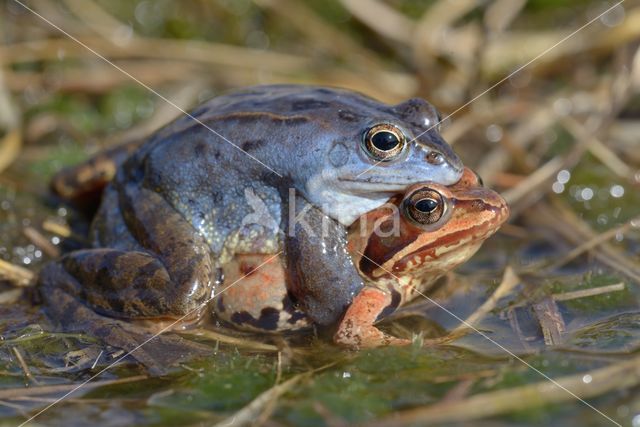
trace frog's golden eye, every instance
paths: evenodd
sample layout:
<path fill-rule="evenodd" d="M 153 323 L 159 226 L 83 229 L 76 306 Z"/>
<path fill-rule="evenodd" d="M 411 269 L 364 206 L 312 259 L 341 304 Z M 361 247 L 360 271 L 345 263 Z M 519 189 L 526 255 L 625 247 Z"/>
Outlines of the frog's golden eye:
<path fill-rule="evenodd" d="M 415 223 L 420 226 L 430 226 L 435 224 L 444 216 L 446 208 L 446 204 L 444 199 L 441 194 L 434 190 L 430 189 L 419 189 L 406 197 L 403 202 L 404 209 L 408 217 Z"/>
<path fill-rule="evenodd" d="M 368 155 L 378 161 L 390 161 L 396 158 L 404 149 L 406 145 L 406 138 L 402 131 L 392 124 L 377 124 L 371 128 L 364 134 L 363 144 L 364 148 Z"/>

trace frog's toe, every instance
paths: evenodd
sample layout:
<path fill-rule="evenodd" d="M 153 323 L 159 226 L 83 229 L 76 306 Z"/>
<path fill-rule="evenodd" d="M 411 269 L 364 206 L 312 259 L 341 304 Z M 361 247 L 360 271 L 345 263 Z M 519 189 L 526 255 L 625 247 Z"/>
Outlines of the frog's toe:
<path fill-rule="evenodd" d="M 171 368 L 196 358 L 211 355 L 212 349 L 205 345 L 194 342 L 173 334 L 153 334 L 130 325 L 125 322 L 115 321 L 120 324 L 112 324 L 108 326 L 109 332 L 99 337 L 107 344 L 124 350 L 126 355 L 130 356 L 143 365 L 150 375 L 159 376 L 167 374 Z"/>
<path fill-rule="evenodd" d="M 353 349 L 370 348 L 385 346 L 403 346 L 411 344 L 411 340 L 395 337 L 385 333 L 380 330 L 373 325 L 361 324 L 351 321 L 341 323 L 337 331 L 334 335 L 333 339 L 336 344 Z"/>

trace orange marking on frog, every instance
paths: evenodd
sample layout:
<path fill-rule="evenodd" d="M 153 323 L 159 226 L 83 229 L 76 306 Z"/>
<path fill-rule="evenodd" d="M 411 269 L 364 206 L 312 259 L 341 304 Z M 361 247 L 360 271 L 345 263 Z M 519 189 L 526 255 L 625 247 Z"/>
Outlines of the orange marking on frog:
<path fill-rule="evenodd" d="M 258 318 L 266 301 L 275 306 L 281 305 L 282 301 L 273 298 L 272 287 L 285 281 L 284 272 L 280 265 L 279 260 L 275 259 L 260 268 L 255 268 L 273 256 L 270 255 L 237 255 L 234 260 L 226 264 L 223 269 L 225 277 L 233 277 L 237 279 L 228 282 L 229 286 L 224 289 L 225 304 L 231 304 L 227 308 L 233 311 L 246 311 Z M 236 306 L 232 301 L 242 301 L 242 306 Z"/>

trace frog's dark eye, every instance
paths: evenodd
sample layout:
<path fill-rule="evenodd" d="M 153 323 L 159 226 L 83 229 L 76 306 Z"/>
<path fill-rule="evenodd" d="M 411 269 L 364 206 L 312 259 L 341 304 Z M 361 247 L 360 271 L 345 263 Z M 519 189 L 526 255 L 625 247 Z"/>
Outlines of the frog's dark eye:
<path fill-rule="evenodd" d="M 439 165 L 443 163 L 444 161 L 444 156 L 440 153 L 435 151 L 431 151 L 427 154 L 426 158 L 427 162 L 434 165 Z"/>
<path fill-rule="evenodd" d="M 406 215 L 415 223 L 420 226 L 429 226 L 435 224 L 444 216 L 446 208 L 446 204 L 442 195 L 433 189 L 427 188 L 423 188 L 417 190 L 405 197 L 403 204 Z"/>
<path fill-rule="evenodd" d="M 400 129 L 391 124 L 379 124 L 370 128 L 364 135 L 363 144 L 364 148 L 368 155 L 378 161 L 390 161 L 396 158 L 403 150 L 406 145 L 406 138 Z"/>

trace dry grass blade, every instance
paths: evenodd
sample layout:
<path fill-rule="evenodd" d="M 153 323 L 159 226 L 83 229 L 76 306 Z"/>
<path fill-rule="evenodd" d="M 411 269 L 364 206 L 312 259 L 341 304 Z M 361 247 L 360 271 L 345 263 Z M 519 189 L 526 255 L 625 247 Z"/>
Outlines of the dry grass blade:
<path fill-rule="evenodd" d="M 340 0 L 341 4 L 355 17 L 376 32 L 391 40 L 405 44 L 409 44 L 412 42 L 415 24 L 412 20 L 408 18 L 391 7 L 378 0 Z"/>
<path fill-rule="evenodd" d="M 570 209 L 559 199 L 553 199 L 553 208 L 541 206 L 536 215 L 546 217 L 546 224 L 552 227 L 556 232 L 567 240 L 577 245 L 579 245 L 586 241 L 594 239 L 597 235 L 586 222 Z M 606 242 L 604 242 L 599 245 L 600 250 L 593 252 L 594 257 L 612 268 L 640 283 L 640 266 L 633 260 Z"/>
<path fill-rule="evenodd" d="M 583 49 L 591 48 L 605 52 L 617 49 L 622 45 L 631 41 L 637 40 L 640 36 L 640 8 L 636 7 L 625 10 L 625 20 L 619 25 L 610 29 L 599 36 L 593 38 L 594 43 L 592 45 L 588 43 L 583 46 Z"/>
<path fill-rule="evenodd" d="M 633 172 L 631 168 L 615 154 L 612 150 L 607 147 L 596 137 L 591 133 L 580 123 L 572 117 L 566 117 L 561 120 L 564 127 L 578 140 L 587 141 L 589 151 L 615 174 L 624 179 L 633 180 Z"/>
<path fill-rule="evenodd" d="M 477 2 L 473 0 L 460 0 L 453 2 L 445 0 L 440 0 L 428 9 L 421 18 L 416 28 L 413 39 L 414 45 L 414 53 L 417 55 L 418 63 L 432 62 L 432 59 L 427 61 L 425 57 L 429 53 L 442 52 L 447 48 L 442 44 L 444 31 L 453 24 L 456 20 L 478 6 Z"/>
<path fill-rule="evenodd" d="M 252 425 L 259 416 L 266 406 L 270 404 L 277 399 L 283 394 L 288 391 L 297 383 L 304 378 L 309 377 L 316 373 L 335 365 L 338 362 L 335 362 L 294 376 L 281 384 L 277 384 L 259 395 L 247 405 L 229 417 L 215 424 L 215 427 L 241 426 Z"/>
<path fill-rule="evenodd" d="M 132 39 L 126 44 L 116 45 L 102 38 L 86 38 L 82 37 L 81 41 L 106 57 L 112 59 L 123 59 L 130 58 L 180 60 L 210 65 L 278 71 L 290 73 L 310 68 L 312 62 L 307 58 L 295 55 L 241 47 L 226 44 L 189 40 L 138 38 Z M 93 54 L 74 41 L 66 38 L 57 38 L 4 45 L 0 47 L 0 55 L 7 64 L 29 61 L 46 60 L 57 60 L 58 51 L 64 51 L 67 58 L 94 58 Z"/>
<path fill-rule="evenodd" d="M 568 292 L 553 294 L 552 297 L 555 301 L 566 301 L 581 298 L 600 295 L 606 293 L 621 291 L 625 289 L 625 283 L 619 283 L 610 285 Z"/>
<path fill-rule="evenodd" d="M 221 343 L 233 345 L 251 350 L 258 351 L 277 352 L 280 350 L 277 346 L 249 339 L 245 337 L 236 337 L 219 333 L 209 329 L 199 328 L 190 330 L 180 331 L 181 334 L 199 336 L 221 342 Z"/>
<path fill-rule="evenodd" d="M 348 59 L 350 63 L 358 64 L 369 71 L 376 71 L 382 69 L 382 62 L 379 57 L 353 40 L 349 35 L 327 23 L 313 11 L 303 2 L 287 0 L 252 0 L 257 5 L 284 19 L 287 26 L 293 26 L 303 35 L 313 42 L 313 46 L 319 46 L 324 50 L 339 58 Z"/>
<path fill-rule="evenodd" d="M 3 277 L 7 279 L 16 286 L 21 287 L 26 287 L 30 285 L 34 277 L 34 273 L 29 270 L 19 266 L 0 260 L 0 277 Z"/>
<path fill-rule="evenodd" d="M 132 30 L 129 26 L 122 23 L 107 12 L 95 2 L 90 0 L 64 0 L 64 4 L 79 18 L 81 22 L 88 26 L 98 34 L 107 39 L 116 42 L 124 35 L 129 34 Z"/>
<path fill-rule="evenodd" d="M 279 394 L 266 402 L 259 414 L 254 419 L 252 423 L 252 427 L 258 427 L 263 425 L 272 415 L 277 403 L 277 399 L 282 394 Z M 275 386 L 280 385 L 282 378 L 282 352 L 278 352 L 276 367 L 277 371 L 275 382 Z"/>
<path fill-rule="evenodd" d="M 517 66 L 534 58 L 546 49 L 571 34 L 571 30 L 554 30 L 522 31 L 503 32 L 501 37 L 493 39 L 486 47 L 483 53 L 481 65 L 482 75 L 489 79 L 498 77 L 507 73 Z M 581 45 L 585 44 L 582 35 L 569 39 L 538 60 L 530 72 L 538 72 L 543 66 L 555 63 L 564 56 L 576 52 Z"/>
<path fill-rule="evenodd" d="M 473 0 L 460 0 L 454 1 L 440 0 L 427 9 L 415 26 L 413 33 L 411 46 L 413 57 L 413 61 L 420 70 L 430 78 L 434 78 L 432 69 L 438 69 L 433 64 L 441 57 L 445 57 L 456 64 L 456 72 L 443 74 L 438 79 L 438 92 L 443 95 L 441 101 L 452 106 L 461 104 L 464 99 L 464 89 L 470 86 L 478 64 L 477 53 L 482 42 L 483 34 L 478 24 L 473 21 L 459 27 L 454 25 L 456 21 L 479 6 L 478 2 Z"/>
<path fill-rule="evenodd" d="M 511 143 L 519 152 L 526 152 L 535 139 L 556 123 L 558 118 L 553 108 L 553 99 L 549 99 L 545 104 L 537 106 L 530 111 L 527 115 L 527 120 L 519 122 L 515 128 L 510 132 L 511 138 Z M 499 146 L 492 150 L 488 154 L 484 156 L 476 171 L 482 176 L 486 185 L 491 186 L 495 179 L 496 172 L 506 171 L 516 157 L 511 156 L 508 147 Z"/>
<path fill-rule="evenodd" d="M 0 173 L 14 162 L 20 151 L 22 143 L 22 132 L 18 129 L 13 129 L 5 134 L 0 141 Z"/>
<path fill-rule="evenodd" d="M 620 233 L 624 233 L 633 227 L 633 225 L 640 222 L 640 217 L 636 217 L 636 218 L 622 225 L 598 234 L 587 241 L 574 248 L 564 256 L 550 265 L 546 266 L 545 270 L 548 271 L 556 269 L 570 262 L 584 253 L 591 250 L 613 238 Z"/>
<path fill-rule="evenodd" d="M 37 87 L 62 93 L 102 94 L 131 82 L 130 78 L 108 64 L 94 64 L 91 73 L 87 73 L 85 67 L 76 67 L 70 66 L 62 72 L 48 69 L 41 71 L 7 71 L 7 85 L 14 91 L 19 92 Z M 204 67 L 197 64 L 165 60 L 127 61 L 123 60 L 118 62 L 121 67 L 148 85 L 158 85 L 200 78 Z M 27 131 L 26 140 L 33 140 Z"/>
<path fill-rule="evenodd" d="M 495 33 L 503 32 L 513 21 L 520 13 L 526 4 L 526 0 L 496 0 L 487 7 L 484 17 L 485 24 L 489 30 Z"/>
<path fill-rule="evenodd" d="M 72 234 L 70 227 L 68 225 L 55 222 L 51 220 L 45 220 L 42 224 L 42 228 L 46 231 L 54 234 L 58 236 L 67 238 L 71 236 Z"/>
<path fill-rule="evenodd" d="M 458 338 L 466 333 L 471 331 L 470 327 L 475 327 L 486 315 L 496 307 L 498 301 L 509 294 L 521 281 L 521 280 L 511 267 L 506 267 L 502 280 L 500 284 L 489 298 L 473 313 L 461 324 L 459 325 L 447 335 L 446 339 L 450 340 Z"/>
<path fill-rule="evenodd" d="M 310 374 L 307 373 L 297 375 L 286 381 L 273 387 L 257 396 L 257 397 L 246 406 L 229 417 L 215 424 L 214 427 L 243 426 L 251 425 L 260 414 L 264 407 L 270 402 L 276 399 L 284 393 L 289 390 L 301 379 Z"/>
<path fill-rule="evenodd" d="M 553 158 L 529 175 L 515 187 L 503 192 L 502 195 L 510 206 L 512 207 L 522 200 L 524 198 L 540 189 L 540 187 L 550 182 L 564 166 L 565 162 L 563 157 L 558 156 Z M 537 191 L 538 197 L 542 197 L 545 192 Z"/>
<path fill-rule="evenodd" d="M 0 399 L 15 399 L 27 396 L 31 396 L 46 395 L 56 393 L 64 393 L 77 387 L 77 384 L 65 384 L 63 385 L 54 385 L 23 388 L 0 389 Z M 148 377 L 144 375 L 130 377 L 112 380 L 99 381 L 89 382 L 82 388 L 87 391 L 93 388 L 141 381 L 147 379 Z"/>
<path fill-rule="evenodd" d="M 539 74 L 559 64 L 570 57 L 589 51 L 593 54 L 601 53 L 607 54 L 616 49 L 621 45 L 637 38 L 640 33 L 640 9 L 636 8 L 630 10 L 621 25 L 610 28 L 606 26 L 591 25 L 595 21 L 590 21 L 579 31 L 575 32 L 563 30 L 529 31 L 513 31 L 493 40 L 486 48 L 482 63 L 483 75 L 490 78 L 503 74 L 529 58 L 534 58 L 541 51 L 551 46 L 556 46 L 543 57 L 538 58 L 536 66 L 531 72 Z M 601 20 L 624 10 L 620 4 L 626 0 L 620 0 L 617 5 L 605 5 L 599 12 Z M 557 40 L 564 40 L 562 44 L 557 44 Z"/>
<path fill-rule="evenodd" d="M 25 227 L 23 230 L 23 234 L 36 246 L 42 250 L 46 255 L 52 258 L 56 258 L 60 256 L 60 252 L 59 248 L 54 245 L 36 229 L 32 227 Z"/>
<path fill-rule="evenodd" d="M 632 62 L 631 73 L 631 82 L 635 90 L 640 90 L 640 46 L 636 51 Z"/>
<path fill-rule="evenodd" d="M 18 114 L 10 98 L 10 94 L 7 89 L 3 70 L 5 61 L 1 53 L 0 55 L 0 132 L 6 130 L 0 141 L 0 173 L 13 163 L 20 151 L 22 144 L 22 132 L 19 126 L 19 121 Z"/>
<path fill-rule="evenodd" d="M 19 301 L 23 294 L 23 289 L 17 288 L 19 289 L 12 289 L 0 292 L 0 305 L 4 305 L 13 304 Z"/>
<path fill-rule="evenodd" d="M 467 422 L 498 415 L 536 408 L 541 406 L 573 401 L 574 397 L 563 389 L 549 382 L 545 381 L 526 385 L 473 395 L 467 399 L 397 412 L 377 422 L 367 423 L 368 427 L 380 427 L 410 425 L 430 425 L 455 422 Z M 630 360 L 588 372 L 556 378 L 556 382 L 562 387 L 575 393 L 581 400 L 598 396 L 614 390 L 620 391 L 640 384 L 640 356 Z M 589 381 L 584 380 L 588 375 Z M 605 418 L 609 417 L 601 413 Z"/>

